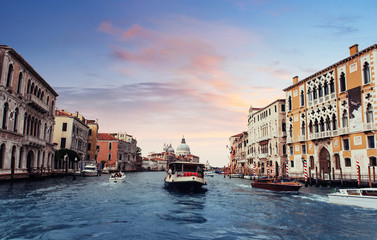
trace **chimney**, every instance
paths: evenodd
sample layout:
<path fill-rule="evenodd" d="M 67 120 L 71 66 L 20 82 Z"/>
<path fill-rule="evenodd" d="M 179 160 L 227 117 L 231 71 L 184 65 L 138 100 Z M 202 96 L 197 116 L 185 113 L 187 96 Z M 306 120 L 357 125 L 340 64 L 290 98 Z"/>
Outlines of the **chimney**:
<path fill-rule="evenodd" d="M 352 45 L 350 48 L 349 46 L 350 52 L 350 56 L 351 56 L 357 53 L 358 51 L 358 44 L 356 44 Z"/>
<path fill-rule="evenodd" d="M 294 76 L 296 77 L 293 77 L 293 84 L 296 84 L 298 81 L 298 76 Z"/>

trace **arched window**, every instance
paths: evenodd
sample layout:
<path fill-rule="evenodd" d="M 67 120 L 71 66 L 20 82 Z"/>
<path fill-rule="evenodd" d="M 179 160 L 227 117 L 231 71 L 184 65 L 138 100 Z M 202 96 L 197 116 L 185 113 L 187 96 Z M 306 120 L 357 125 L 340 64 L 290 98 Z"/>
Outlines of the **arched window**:
<path fill-rule="evenodd" d="M 21 147 L 20 150 L 19 154 L 19 158 L 18 167 L 19 169 L 22 168 L 23 153 L 23 147 Z"/>
<path fill-rule="evenodd" d="M 312 133 L 313 133 L 313 125 L 312 120 L 310 120 L 309 125 L 309 132 Z"/>
<path fill-rule="evenodd" d="M 320 120 L 320 131 L 323 132 L 325 131 L 325 125 L 324 120 L 322 117 Z"/>
<path fill-rule="evenodd" d="M 288 101 L 289 111 L 293 110 L 292 109 L 292 100 L 291 96 L 289 96 Z"/>
<path fill-rule="evenodd" d="M 5 103 L 3 107 L 3 111 L 2 128 L 3 129 L 7 130 L 7 126 L 8 116 L 9 107 L 8 103 Z"/>
<path fill-rule="evenodd" d="M 336 116 L 337 115 L 333 114 L 332 119 L 332 129 L 335 130 L 337 129 L 337 121 Z"/>
<path fill-rule="evenodd" d="M 43 102 L 44 98 L 44 91 L 42 91 L 41 94 L 41 98 L 40 98 Z"/>
<path fill-rule="evenodd" d="M 312 96 L 312 92 L 310 87 L 308 90 L 308 100 L 310 103 L 313 99 Z"/>
<path fill-rule="evenodd" d="M 304 92 L 302 89 L 300 97 L 301 102 L 301 106 L 304 106 Z"/>
<path fill-rule="evenodd" d="M 303 120 L 301 127 L 301 135 L 305 136 L 305 123 Z"/>
<path fill-rule="evenodd" d="M 369 63 L 367 62 L 365 62 L 363 68 L 363 74 L 364 80 L 364 84 L 366 84 L 370 83 L 371 79 L 370 76 L 370 72 Z"/>
<path fill-rule="evenodd" d="M 291 124 L 290 126 L 289 133 L 290 137 L 293 137 L 293 128 Z"/>
<path fill-rule="evenodd" d="M 330 83 L 330 92 L 333 93 L 335 92 L 335 83 L 333 78 L 331 78 Z"/>
<path fill-rule="evenodd" d="M 13 69 L 13 64 L 10 64 L 8 70 L 7 78 L 6 83 L 6 87 L 10 87 L 11 85 L 13 75 L 14 67 Z"/>
<path fill-rule="evenodd" d="M 344 110 L 342 117 L 342 124 L 343 128 L 348 127 L 348 114 L 347 110 Z"/>
<path fill-rule="evenodd" d="M 371 104 L 369 103 L 367 106 L 366 113 L 366 117 L 367 123 L 369 123 L 373 122 L 373 109 Z"/>
<path fill-rule="evenodd" d="M 29 78 L 27 85 L 27 94 L 29 94 L 30 93 L 31 81 Z"/>
<path fill-rule="evenodd" d="M 14 126 L 13 131 L 16 132 L 17 132 L 18 124 L 19 113 L 19 109 L 17 107 L 15 110 L 14 122 Z"/>
<path fill-rule="evenodd" d="M 313 90 L 313 99 L 316 100 L 318 98 L 317 91 L 316 87 L 314 85 Z"/>
<path fill-rule="evenodd" d="M 370 166 L 377 166 L 376 157 L 369 157 L 370 162 Z"/>
<path fill-rule="evenodd" d="M 316 133 L 320 132 L 319 131 L 319 127 L 318 120 L 316 119 L 314 124 L 315 132 Z"/>
<path fill-rule="evenodd" d="M 34 83 L 31 83 L 30 94 L 33 94 L 34 92 Z"/>
<path fill-rule="evenodd" d="M 341 92 L 345 92 L 346 90 L 346 81 L 345 74 L 343 71 L 340 75 L 340 80 L 339 78 L 340 82 L 340 90 Z"/>
<path fill-rule="evenodd" d="M 17 93 L 20 93 L 21 89 L 22 81 L 22 72 L 20 72 L 19 75 L 17 89 Z"/>
<path fill-rule="evenodd" d="M 325 81 L 324 86 L 324 93 L 326 97 L 329 93 L 329 88 L 328 83 L 329 82 Z"/>
<path fill-rule="evenodd" d="M 319 98 L 323 97 L 323 91 L 322 86 L 320 83 L 318 87 L 318 92 Z"/>
<path fill-rule="evenodd" d="M 330 118 L 331 117 L 327 116 L 326 121 L 326 130 L 329 131 L 331 130 Z"/>

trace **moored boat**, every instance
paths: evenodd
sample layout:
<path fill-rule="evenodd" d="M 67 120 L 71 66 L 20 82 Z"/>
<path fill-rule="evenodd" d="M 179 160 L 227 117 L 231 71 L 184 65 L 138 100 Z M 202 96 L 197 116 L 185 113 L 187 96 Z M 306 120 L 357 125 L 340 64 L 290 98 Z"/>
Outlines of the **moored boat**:
<path fill-rule="evenodd" d="M 214 177 L 214 173 L 211 171 L 205 171 L 205 176 L 209 177 L 207 176 L 211 177 Z"/>
<path fill-rule="evenodd" d="M 82 176 L 96 176 L 98 175 L 96 166 L 91 164 L 87 165 L 86 165 L 82 171 L 82 173 L 81 171 Z"/>
<path fill-rule="evenodd" d="M 121 182 L 126 178 L 126 174 L 122 172 L 114 172 L 116 173 L 112 173 L 110 176 L 109 181 L 111 182 L 118 183 L 116 182 Z"/>
<path fill-rule="evenodd" d="M 187 162 L 173 162 L 169 164 L 169 169 L 166 175 L 165 180 L 165 187 L 169 189 L 176 189 L 176 190 L 192 192 L 199 191 L 201 190 L 203 185 L 206 185 L 206 182 L 204 174 L 204 164 Z"/>
<path fill-rule="evenodd" d="M 349 205 L 367 208 L 370 208 L 377 209 L 377 188 L 361 188 L 357 189 L 339 189 L 339 191 L 334 193 L 328 194 L 330 204 L 331 203 L 343 205 Z"/>
<path fill-rule="evenodd" d="M 257 188 L 269 190 L 278 191 L 282 191 L 287 192 L 285 191 L 292 192 L 297 192 L 302 186 L 302 185 L 296 182 L 278 180 L 270 179 L 264 179 L 262 180 L 255 180 L 255 181 L 251 183 L 251 185 L 253 188 Z"/>

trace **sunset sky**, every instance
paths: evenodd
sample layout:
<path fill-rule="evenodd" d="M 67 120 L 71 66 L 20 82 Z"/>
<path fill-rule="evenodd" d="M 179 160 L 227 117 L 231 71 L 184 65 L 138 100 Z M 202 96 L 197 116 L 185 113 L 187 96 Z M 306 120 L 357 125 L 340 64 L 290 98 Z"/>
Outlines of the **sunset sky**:
<path fill-rule="evenodd" d="M 247 130 L 247 117 L 249 106 L 262 107 L 279 98 L 285 98 L 282 89 L 291 85 L 294 75 L 302 79 L 348 56 L 350 45 L 359 44 L 359 50 L 377 43 L 377 1 L 342 1 L 225 0 L 117 0 L 102 1 L 96 0 L 16 1 L 4 0 L 1 4 L 0 24 L 1 30 L 0 43 L 14 48 L 58 93 L 57 107 L 71 112 L 78 111 L 88 119 L 98 119 L 101 132 L 112 132 L 125 131 L 136 138 L 144 156 L 151 152 L 161 152 L 164 143 L 171 143 L 175 149 L 184 135 L 192 153 L 200 157 L 200 161 L 204 163 L 208 160 L 213 166 L 223 166 L 229 162 L 227 146 L 230 136 Z"/>

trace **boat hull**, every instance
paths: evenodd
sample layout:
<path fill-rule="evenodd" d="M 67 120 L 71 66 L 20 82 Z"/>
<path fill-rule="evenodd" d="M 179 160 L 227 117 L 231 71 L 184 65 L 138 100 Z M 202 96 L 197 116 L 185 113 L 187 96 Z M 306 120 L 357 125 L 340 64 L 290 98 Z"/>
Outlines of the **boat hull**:
<path fill-rule="evenodd" d="M 164 183 L 165 188 L 169 189 L 173 189 L 181 191 L 190 192 L 201 191 L 203 185 L 206 185 L 205 179 L 200 177 L 176 177 L 167 175 L 165 179 L 165 185 Z"/>
<path fill-rule="evenodd" d="M 251 185 L 253 188 L 257 188 L 275 191 L 293 192 L 297 192 L 302 187 L 300 184 L 294 183 L 275 183 L 257 182 L 252 182 Z"/>
<path fill-rule="evenodd" d="M 377 190 L 375 187 L 374 189 L 370 188 L 371 189 L 341 189 L 340 192 L 339 192 L 328 194 L 329 200 L 330 203 L 343 205 L 356 206 L 366 208 L 377 209 Z M 352 193 L 348 193 L 349 190 Z M 367 193 L 368 191 L 373 193 Z"/>

